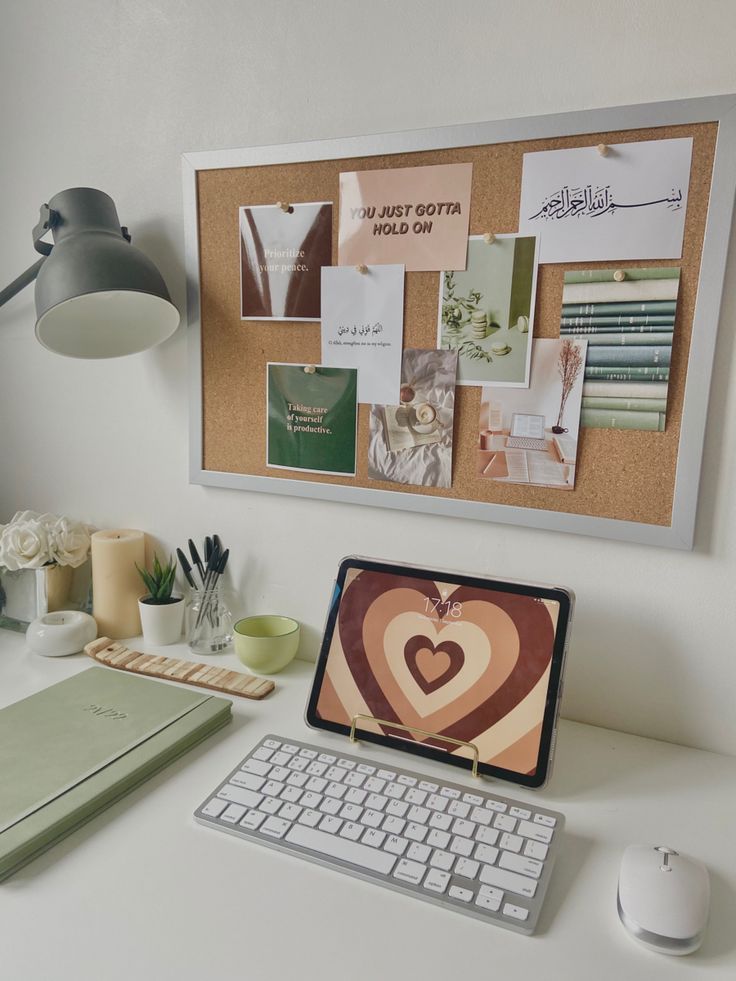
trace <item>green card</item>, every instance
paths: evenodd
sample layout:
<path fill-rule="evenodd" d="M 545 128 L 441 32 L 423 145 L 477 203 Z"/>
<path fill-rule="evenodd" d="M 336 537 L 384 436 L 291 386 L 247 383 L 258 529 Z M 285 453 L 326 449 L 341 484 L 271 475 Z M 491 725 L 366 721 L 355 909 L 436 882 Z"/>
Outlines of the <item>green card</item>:
<path fill-rule="evenodd" d="M 267 444 L 267 466 L 271 467 L 350 476 L 355 476 L 357 408 L 357 369 L 278 363 L 268 363 L 267 368 L 268 435 Z"/>

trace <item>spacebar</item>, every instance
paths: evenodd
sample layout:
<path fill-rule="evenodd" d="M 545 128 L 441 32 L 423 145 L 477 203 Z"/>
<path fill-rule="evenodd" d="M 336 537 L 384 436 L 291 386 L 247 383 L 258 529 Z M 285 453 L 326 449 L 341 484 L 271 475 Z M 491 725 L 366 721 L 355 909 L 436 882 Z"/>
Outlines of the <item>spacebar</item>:
<path fill-rule="evenodd" d="M 285 837 L 285 841 L 352 864 L 361 868 L 386 875 L 390 873 L 398 857 L 378 850 L 372 847 L 334 836 L 324 832 L 300 825 L 294 825 Z"/>

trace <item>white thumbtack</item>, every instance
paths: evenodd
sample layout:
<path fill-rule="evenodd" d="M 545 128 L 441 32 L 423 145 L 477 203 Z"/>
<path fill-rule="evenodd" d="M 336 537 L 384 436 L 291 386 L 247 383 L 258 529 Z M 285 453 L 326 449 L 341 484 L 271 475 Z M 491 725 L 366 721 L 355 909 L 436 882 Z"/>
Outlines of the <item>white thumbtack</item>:
<path fill-rule="evenodd" d="M 488 244 L 492 244 L 495 240 L 495 235 L 490 232 L 486 232 L 483 236 L 483 240 Z"/>
<path fill-rule="evenodd" d="M 317 371 L 315 365 L 311 364 L 309 365 L 305 365 L 303 369 L 305 373 L 309 374 L 313 374 Z"/>
<path fill-rule="evenodd" d="M 281 209 L 285 213 L 290 213 L 292 209 L 290 204 L 287 202 L 278 201 L 276 206 Z"/>
<path fill-rule="evenodd" d="M 613 277 L 616 282 L 623 282 L 626 278 L 626 274 L 624 270 L 619 269 L 614 272 Z"/>
<path fill-rule="evenodd" d="M 361 263 L 355 266 L 356 271 L 360 273 L 361 274 L 365 274 L 369 271 L 367 265 Z"/>
<path fill-rule="evenodd" d="M 598 153 L 602 156 L 607 156 L 609 152 L 609 147 L 604 144 L 598 144 L 597 149 Z"/>

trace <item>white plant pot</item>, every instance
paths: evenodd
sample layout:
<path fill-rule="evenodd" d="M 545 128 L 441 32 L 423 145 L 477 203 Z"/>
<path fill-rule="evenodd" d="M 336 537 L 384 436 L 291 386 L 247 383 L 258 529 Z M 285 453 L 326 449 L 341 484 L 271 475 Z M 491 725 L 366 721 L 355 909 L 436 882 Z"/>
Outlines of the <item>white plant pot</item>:
<path fill-rule="evenodd" d="M 149 644 L 155 646 L 162 646 L 175 643 L 180 640 L 182 632 L 184 609 L 184 598 L 179 598 L 175 602 L 166 604 L 151 604 L 140 598 L 138 602 L 144 640 Z"/>

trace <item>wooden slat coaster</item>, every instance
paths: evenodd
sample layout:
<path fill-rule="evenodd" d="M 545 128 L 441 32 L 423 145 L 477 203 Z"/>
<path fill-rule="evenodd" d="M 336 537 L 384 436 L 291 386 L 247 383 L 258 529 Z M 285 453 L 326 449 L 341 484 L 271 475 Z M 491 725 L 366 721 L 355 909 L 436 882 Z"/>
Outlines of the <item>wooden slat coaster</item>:
<path fill-rule="evenodd" d="M 122 670 L 167 680 L 176 680 L 185 684 L 247 698 L 260 700 L 268 695 L 276 687 L 271 680 L 256 677 L 240 671 L 233 670 L 219 666 L 170 658 L 161 655 L 157 656 L 129 650 L 119 643 L 103 637 L 85 646 L 85 653 L 102 664 Z"/>

